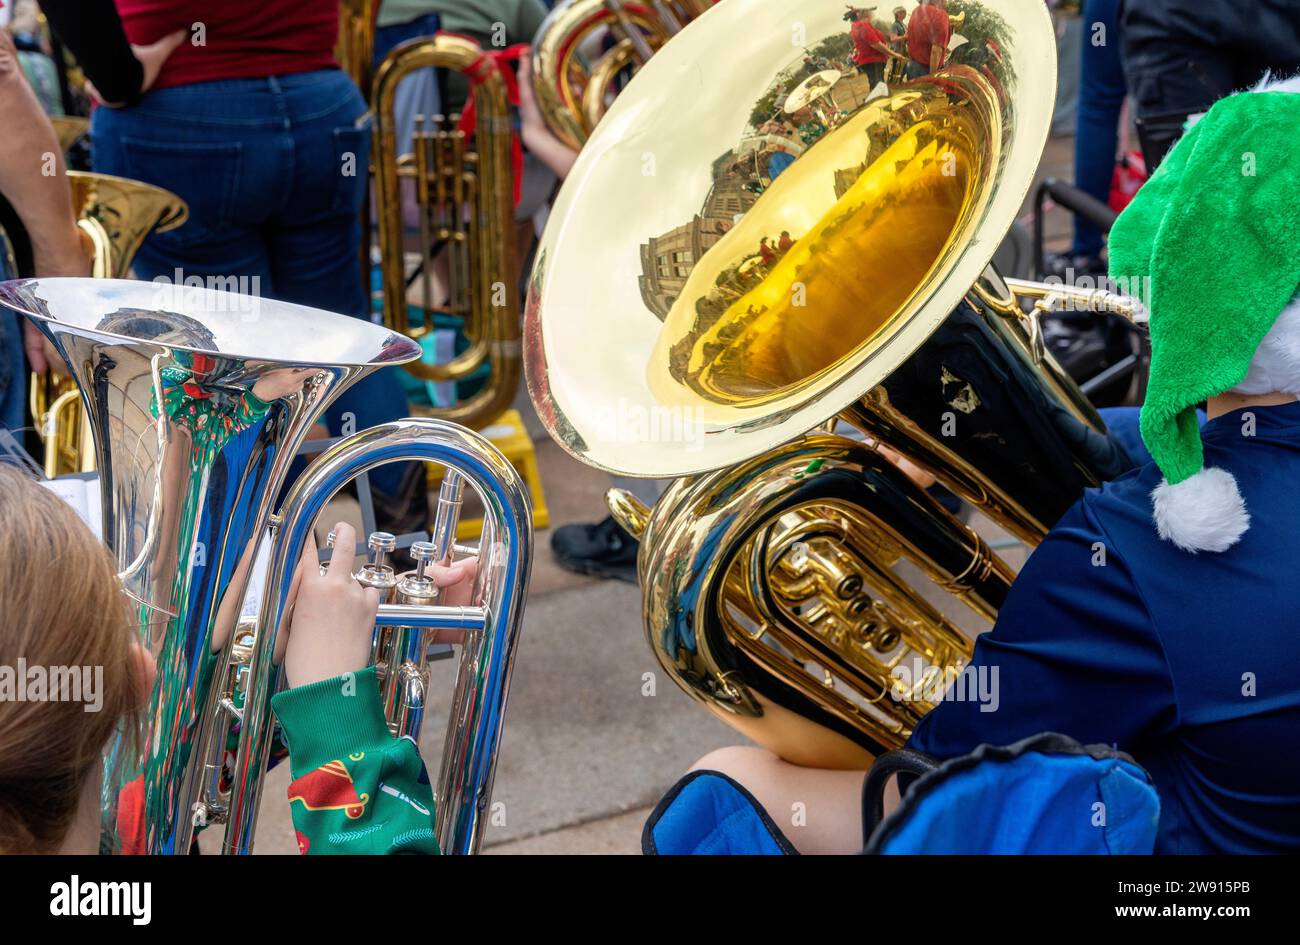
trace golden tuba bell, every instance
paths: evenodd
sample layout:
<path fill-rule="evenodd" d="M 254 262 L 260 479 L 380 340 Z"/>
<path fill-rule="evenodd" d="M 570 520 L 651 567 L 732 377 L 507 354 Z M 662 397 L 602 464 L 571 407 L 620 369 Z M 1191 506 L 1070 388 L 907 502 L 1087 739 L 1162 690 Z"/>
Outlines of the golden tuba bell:
<path fill-rule="evenodd" d="M 89 131 L 89 120 L 78 116 L 50 116 L 49 119 L 55 131 L 61 152 L 65 152 L 70 148 Z"/>
<path fill-rule="evenodd" d="M 385 57 L 375 72 L 371 102 L 376 121 L 373 158 L 385 325 L 418 340 L 433 334 L 435 312 L 461 317 L 470 347 L 445 362 L 413 361 L 404 367 L 417 377 L 434 382 L 462 382 L 490 367 L 485 385 L 471 396 L 430 413 L 477 429 L 493 421 L 514 401 L 522 373 L 516 281 L 512 237 L 514 183 L 511 162 L 511 124 L 506 85 L 496 66 L 473 41 L 447 33 L 405 42 Z M 406 76 L 434 67 L 476 74 L 472 91 L 476 122 L 472 141 L 457 126 L 456 117 L 429 116 L 418 119 L 409 151 L 399 147 L 400 133 L 394 107 L 398 85 Z M 405 242 L 408 207 L 416 218 L 418 265 L 411 272 Z M 420 325 L 409 318 L 408 287 L 416 280 Z M 441 253 L 445 261 L 444 280 L 433 278 Z M 447 290 L 447 299 L 435 297 L 439 288 Z"/>
<path fill-rule="evenodd" d="M 663 669 L 688 693 L 734 727 L 793 763 L 864 769 L 881 750 L 900 746 L 968 660 L 972 649 L 944 595 L 979 622 L 994 619 L 1015 575 L 1007 563 L 917 483 L 936 480 L 1027 543 L 1035 543 L 1082 492 L 1132 465 L 1085 397 L 1044 348 L 1035 312 L 1067 302 L 1133 315 L 1132 303 L 1104 293 L 1067 293 L 1002 279 L 989 262 L 1022 205 L 1046 139 L 1054 102 L 1055 40 L 1047 10 L 1018 0 L 964 0 L 963 42 L 935 73 L 880 90 L 852 65 L 849 29 L 840 0 L 728 0 L 697 18 L 641 69 L 594 130 L 558 198 L 540 244 L 524 315 L 529 393 L 550 433 L 573 457 L 619 474 L 678 478 L 651 511 L 616 491 L 610 509 L 641 541 L 639 564 L 647 638 Z M 809 431 L 831 418 L 849 423 L 858 438 Z"/>
<path fill-rule="evenodd" d="M 189 215 L 184 201 L 171 192 L 146 183 L 105 174 L 69 170 L 67 175 L 78 225 L 89 251 L 91 276 L 98 278 L 123 278 L 128 275 L 133 258 L 146 237 L 153 232 L 164 232 L 182 225 Z M 29 377 L 30 409 L 44 446 L 43 466 L 47 479 L 70 473 L 91 471 L 94 467 L 94 452 L 76 386 L 70 379 L 49 373 Z M 65 147 L 86 131 L 84 119 L 58 119 L 56 129 Z"/>
<path fill-rule="evenodd" d="M 91 246 L 91 275 L 97 278 L 124 278 L 129 274 L 132 260 L 147 236 L 155 232 L 165 232 L 181 226 L 188 217 L 188 209 L 181 198 L 167 190 L 144 182 L 98 173 L 69 170 L 67 174 L 80 229 Z"/>

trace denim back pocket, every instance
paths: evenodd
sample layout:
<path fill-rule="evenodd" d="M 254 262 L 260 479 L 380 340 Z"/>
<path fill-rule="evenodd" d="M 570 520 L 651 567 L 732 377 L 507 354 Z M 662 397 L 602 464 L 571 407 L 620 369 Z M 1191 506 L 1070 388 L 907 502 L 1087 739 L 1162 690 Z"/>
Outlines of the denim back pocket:
<path fill-rule="evenodd" d="M 167 142 L 125 137 L 120 140 L 124 159 L 123 175 L 170 190 L 183 199 L 189 208 L 189 217 L 186 223 L 174 231 L 152 236 L 158 246 L 186 247 L 208 241 L 230 227 L 241 172 L 242 146 L 241 142 L 207 143 Z"/>

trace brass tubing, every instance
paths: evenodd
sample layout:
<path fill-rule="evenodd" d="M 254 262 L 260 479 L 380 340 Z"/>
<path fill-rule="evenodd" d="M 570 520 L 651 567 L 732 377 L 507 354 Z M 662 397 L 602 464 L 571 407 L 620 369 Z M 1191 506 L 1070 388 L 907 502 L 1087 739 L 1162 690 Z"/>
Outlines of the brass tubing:
<path fill-rule="evenodd" d="M 372 106 L 376 118 L 374 160 L 385 323 L 397 331 L 406 331 L 402 203 L 398 183 L 397 127 L 393 107 L 397 87 L 403 77 L 428 66 L 484 73 L 473 89 L 477 125 L 473 143 L 456 140 L 440 121 L 426 144 L 428 167 L 413 172 L 427 180 L 430 228 L 429 238 L 421 237 L 423 258 L 429 258 L 429 240 L 447 239 L 450 307 L 454 312 L 463 298 L 469 347 L 446 363 L 413 362 L 405 366 L 415 377 L 434 382 L 460 381 L 471 376 L 485 363 L 492 365 L 488 383 L 472 397 L 431 411 L 433 415 L 476 428 L 495 420 L 514 400 L 522 374 L 518 301 L 508 273 L 509 245 L 512 236 L 513 194 L 509 114 L 505 82 L 498 71 L 486 69 L 481 48 L 466 38 L 443 34 L 406 42 L 394 49 L 376 69 Z M 467 186 L 465 160 L 471 161 L 473 181 Z M 462 202 L 477 197 L 467 212 Z M 457 254 L 457 241 L 466 252 Z"/>

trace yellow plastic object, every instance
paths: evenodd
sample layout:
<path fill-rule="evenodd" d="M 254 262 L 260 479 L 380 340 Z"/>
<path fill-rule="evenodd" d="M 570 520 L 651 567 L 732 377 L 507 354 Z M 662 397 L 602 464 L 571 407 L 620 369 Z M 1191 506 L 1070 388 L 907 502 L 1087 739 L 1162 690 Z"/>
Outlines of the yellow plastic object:
<path fill-rule="evenodd" d="M 534 527 L 539 530 L 549 527 L 549 512 L 546 504 L 533 443 L 527 432 L 521 416 L 513 407 L 500 415 L 496 420 L 478 431 L 491 441 L 524 478 L 532 498 Z M 457 540 L 476 539 L 482 530 L 482 519 L 461 518 L 457 531 Z M 436 464 L 428 464 L 428 480 L 431 491 L 441 483 L 442 467 Z"/>

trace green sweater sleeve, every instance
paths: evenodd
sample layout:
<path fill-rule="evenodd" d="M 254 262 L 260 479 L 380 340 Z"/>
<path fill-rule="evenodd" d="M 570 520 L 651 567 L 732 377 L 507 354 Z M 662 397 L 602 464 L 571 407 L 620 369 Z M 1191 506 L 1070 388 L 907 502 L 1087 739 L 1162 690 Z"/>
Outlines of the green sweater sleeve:
<path fill-rule="evenodd" d="M 289 750 L 291 775 L 288 798 L 301 854 L 437 854 L 433 796 L 427 773 L 413 739 L 392 737 L 386 725 L 374 666 L 364 670 L 280 692 L 271 700 Z"/>

